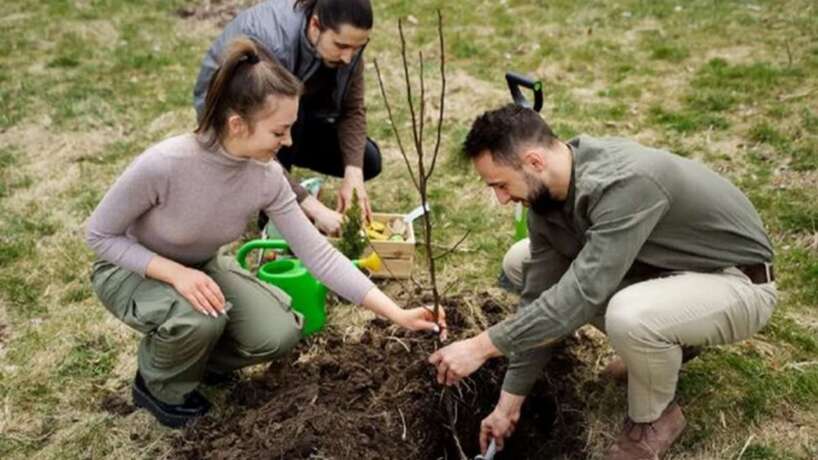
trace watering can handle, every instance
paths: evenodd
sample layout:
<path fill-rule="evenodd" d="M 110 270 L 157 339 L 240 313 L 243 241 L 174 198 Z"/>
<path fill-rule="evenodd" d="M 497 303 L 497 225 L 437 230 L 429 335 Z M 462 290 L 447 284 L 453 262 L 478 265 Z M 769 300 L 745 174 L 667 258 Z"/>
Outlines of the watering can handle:
<path fill-rule="evenodd" d="M 505 76 L 515 104 L 523 107 L 527 107 L 539 112 L 543 105 L 542 81 L 538 80 L 534 80 L 528 77 L 512 72 L 508 72 Z M 529 102 L 521 92 L 520 87 L 531 89 L 533 91 L 535 100 L 533 106 Z"/>
<path fill-rule="evenodd" d="M 246 257 L 251 250 L 260 249 L 278 249 L 285 250 L 289 249 L 289 244 L 283 240 L 268 240 L 256 239 L 258 240 L 253 240 L 246 243 L 237 251 L 236 257 L 241 267 L 247 269 L 246 261 Z"/>
<path fill-rule="evenodd" d="M 289 250 L 290 246 L 285 240 L 269 240 L 257 239 L 245 243 L 237 252 L 236 257 L 241 267 L 246 269 L 246 257 L 252 250 L 259 249 L 272 249 Z M 365 258 L 352 261 L 357 267 L 363 267 L 373 271 L 378 271 L 382 266 L 382 259 L 374 252 Z"/>

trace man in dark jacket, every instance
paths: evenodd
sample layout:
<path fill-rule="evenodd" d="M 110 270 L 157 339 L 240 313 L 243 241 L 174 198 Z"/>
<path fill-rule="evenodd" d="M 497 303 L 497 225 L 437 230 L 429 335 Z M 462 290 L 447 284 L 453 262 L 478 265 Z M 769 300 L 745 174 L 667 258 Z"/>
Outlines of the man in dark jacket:
<path fill-rule="evenodd" d="M 328 209 L 293 180 L 291 185 L 303 210 L 324 233 L 333 233 L 339 229 L 343 212 L 350 206 L 354 190 L 368 216 L 371 210 L 364 182 L 378 175 L 381 169 L 381 156 L 377 145 L 366 136 L 366 120 L 364 98 L 364 71 L 363 53 L 374 21 L 370 0 L 270 0 L 240 13 L 214 42 L 204 57 L 194 91 L 194 102 L 197 114 L 201 115 L 210 79 L 218 66 L 220 57 L 233 38 L 243 35 L 254 39 L 291 72 L 304 83 L 304 93 L 300 101 L 299 119 L 292 131 L 294 146 L 280 150 L 277 158 L 288 171 L 294 165 L 343 178 L 338 194 L 338 203 L 335 210 Z"/>
<path fill-rule="evenodd" d="M 518 422 L 522 403 L 548 360 L 548 347 L 589 322 L 605 332 L 618 355 L 615 366 L 628 387 L 628 420 L 605 458 L 609 460 L 655 460 L 663 455 L 687 425 L 675 393 L 684 348 L 731 343 L 751 337 L 768 322 L 778 300 L 772 267 L 773 247 L 751 202 L 732 184 L 698 162 L 625 139 L 581 136 L 566 142 L 558 139 L 535 111 L 512 105 L 485 113 L 475 121 L 464 143 L 464 152 L 501 203 L 520 202 L 529 205 L 528 224 L 531 245 L 524 257 L 506 256 L 505 266 L 522 290 L 521 307 L 516 314 L 472 338 L 453 343 L 437 351 L 429 359 L 437 368 L 439 382 L 451 385 L 475 371 L 490 357 L 507 356 L 509 363 L 498 405 L 481 424 L 481 445 L 493 438 L 501 446 Z"/>

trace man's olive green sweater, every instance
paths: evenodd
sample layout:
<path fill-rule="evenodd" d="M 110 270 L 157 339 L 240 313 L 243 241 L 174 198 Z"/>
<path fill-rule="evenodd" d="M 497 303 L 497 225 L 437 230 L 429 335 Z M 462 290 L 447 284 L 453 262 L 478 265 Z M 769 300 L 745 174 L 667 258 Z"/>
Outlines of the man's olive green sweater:
<path fill-rule="evenodd" d="M 665 151 L 646 147 L 625 139 L 581 137 L 568 142 L 573 154 L 573 171 L 567 199 L 563 207 L 541 215 L 530 210 L 528 218 L 532 260 L 527 268 L 521 306 L 516 315 L 490 328 L 489 335 L 495 346 L 511 360 L 503 389 L 515 394 L 527 394 L 540 372 L 546 358 L 542 350 L 604 312 L 608 301 L 622 284 L 649 278 L 663 272 L 680 271 L 709 272 L 733 266 L 770 262 L 773 257 L 772 247 L 756 211 L 744 194 L 728 181 L 697 161 L 686 159 Z"/>

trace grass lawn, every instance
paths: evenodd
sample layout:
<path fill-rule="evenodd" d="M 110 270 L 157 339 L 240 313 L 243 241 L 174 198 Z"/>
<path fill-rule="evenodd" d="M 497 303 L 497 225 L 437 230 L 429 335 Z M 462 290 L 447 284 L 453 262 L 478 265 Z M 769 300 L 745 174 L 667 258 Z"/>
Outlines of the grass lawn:
<path fill-rule="evenodd" d="M 442 8 L 445 24 L 448 88 L 441 163 L 430 191 L 438 245 L 446 247 L 471 230 L 463 246 L 442 261 L 440 284 L 454 293 L 490 288 L 494 283 L 504 251 L 513 241 L 512 209 L 501 207 L 457 152 L 470 123 L 478 113 L 510 101 L 503 74 L 510 69 L 542 78 L 546 94 L 543 114 L 562 138 L 580 134 L 625 136 L 701 160 L 736 183 L 759 209 L 776 247 L 781 302 L 769 326 L 750 341 L 710 350 L 684 368 L 679 390 L 690 425 L 669 458 L 818 459 L 818 4 L 813 0 L 570 1 L 514 0 L 460 2 L 376 0 L 376 22 L 366 66 L 369 131 L 385 151 L 384 173 L 368 186 L 376 211 L 407 211 L 419 204 L 399 156 L 376 83 L 372 57 L 379 59 L 402 130 L 410 124 L 403 95 L 396 18 L 410 16 L 406 26 L 410 48 L 427 55 L 426 80 L 432 95 L 438 90 L 435 9 Z M 133 157 L 157 140 L 193 129 L 192 89 L 201 57 L 228 14 L 219 2 L 92 0 L 4 0 L 0 20 L 0 443 L 0 458 L 152 458 L 169 456 L 173 432 L 160 427 L 141 410 L 122 418 L 103 407 L 112 394 L 127 397 L 134 370 L 137 336 L 111 317 L 93 297 L 88 278 L 92 256 L 83 243 L 84 223 L 108 187 Z M 597 382 L 587 385 L 586 454 L 596 458 L 616 433 L 625 410 L 624 390 Z M 431 98 L 427 126 L 431 126 L 437 101 Z"/>

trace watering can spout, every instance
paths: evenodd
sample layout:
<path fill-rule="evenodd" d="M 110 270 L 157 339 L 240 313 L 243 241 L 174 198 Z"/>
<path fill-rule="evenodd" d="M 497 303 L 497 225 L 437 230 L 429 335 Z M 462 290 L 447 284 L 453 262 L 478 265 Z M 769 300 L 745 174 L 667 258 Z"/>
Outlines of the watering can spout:
<path fill-rule="evenodd" d="M 354 265 L 360 268 L 366 268 L 371 272 L 375 272 L 380 270 L 382 266 L 382 261 L 378 254 L 373 251 L 370 255 L 364 258 L 353 261 Z"/>

